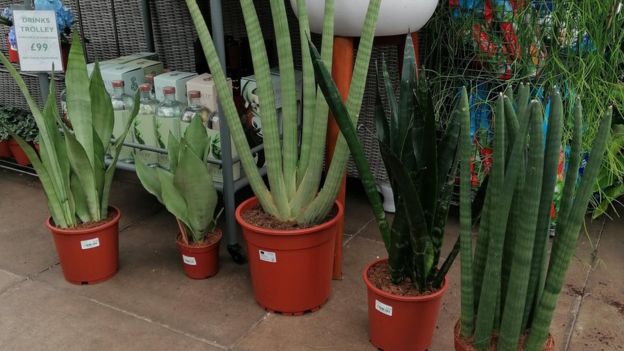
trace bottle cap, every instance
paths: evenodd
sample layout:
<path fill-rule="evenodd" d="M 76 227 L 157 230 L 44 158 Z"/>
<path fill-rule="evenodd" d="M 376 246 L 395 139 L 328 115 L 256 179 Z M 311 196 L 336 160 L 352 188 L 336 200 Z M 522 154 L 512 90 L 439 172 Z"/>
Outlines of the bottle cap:
<path fill-rule="evenodd" d="M 175 87 L 168 86 L 163 88 L 163 93 L 166 95 L 175 94 Z"/>
<path fill-rule="evenodd" d="M 151 90 L 151 85 L 148 83 L 144 83 L 139 86 L 140 91 L 143 92 L 150 92 Z"/>
<path fill-rule="evenodd" d="M 124 87 L 124 81 L 122 80 L 117 80 L 112 82 L 112 87 L 115 88 L 120 88 Z"/>
<path fill-rule="evenodd" d="M 200 98 L 201 97 L 201 93 L 200 91 L 192 90 L 194 91 L 189 91 L 188 94 L 189 98 L 194 99 Z"/>
<path fill-rule="evenodd" d="M 155 75 L 153 74 L 147 74 L 144 78 L 145 82 L 148 83 L 153 84 Z"/>

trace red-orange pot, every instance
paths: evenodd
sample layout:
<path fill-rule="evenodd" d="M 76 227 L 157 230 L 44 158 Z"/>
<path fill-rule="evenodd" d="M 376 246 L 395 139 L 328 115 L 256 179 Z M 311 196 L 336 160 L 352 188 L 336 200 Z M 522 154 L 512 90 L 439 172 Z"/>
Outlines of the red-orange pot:
<path fill-rule="evenodd" d="M 371 343 L 376 347 L 385 351 L 425 351 L 430 347 L 435 329 L 440 308 L 441 300 L 448 287 L 446 279 L 441 289 L 429 295 L 417 296 L 399 296 L 390 294 L 375 287 L 368 278 L 368 272 L 370 268 L 378 264 L 387 264 L 387 259 L 380 259 L 370 263 L 363 271 L 363 278 L 368 290 L 368 302 L 369 334 Z"/>
<path fill-rule="evenodd" d="M 10 139 L 9 142 L 9 147 L 12 155 L 15 160 L 18 164 L 22 166 L 26 166 L 30 164 L 30 162 L 26 154 L 22 149 L 15 139 Z"/>
<path fill-rule="evenodd" d="M 189 278 L 196 279 L 205 279 L 216 275 L 219 269 L 219 247 L 222 236 L 222 230 L 217 228 L 208 240 L 208 243 L 203 245 L 187 245 L 180 240 L 180 236 L 178 236 L 177 245 L 180 252 L 184 271 Z"/>
<path fill-rule="evenodd" d="M 299 315 L 306 312 L 318 310 L 329 298 L 331 291 L 332 272 L 334 251 L 334 242 L 338 224 L 344 213 L 342 205 L 336 202 L 337 213 L 335 217 L 325 223 L 310 228 L 298 230 L 275 230 L 258 227 L 244 221 L 241 214 L 256 205 L 259 201 L 254 197 L 243 202 L 236 210 L 236 219 L 241 226 L 246 242 L 253 288 L 257 304 L 270 311 L 291 315 Z"/>
<path fill-rule="evenodd" d="M 459 321 L 455 324 L 454 331 L 454 343 L 456 351 L 476 351 L 476 350 L 471 342 L 465 340 L 460 337 L 460 323 Z M 550 333 L 542 351 L 555 351 L 555 344 L 554 339 Z M 518 351 L 523 351 L 525 345 L 521 344 L 518 349 Z"/>
<path fill-rule="evenodd" d="M 104 281 L 112 277 L 118 271 L 118 226 L 121 215 L 120 209 L 110 206 L 109 211 L 112 215 L 112 219 L 95 227 L 83 229 L 63 229 L 55 227 L 51 217 L 47 220 L 46 225 L 53 235 L 65 279 L 69 282 L 75 284 L 90 284 Z"/>
<path fill-rule="evenodd" d="M 0 158 L 10 158 L 12 154 L 9 146 L 9 141 L 7 140 L 0 140 Z"/>

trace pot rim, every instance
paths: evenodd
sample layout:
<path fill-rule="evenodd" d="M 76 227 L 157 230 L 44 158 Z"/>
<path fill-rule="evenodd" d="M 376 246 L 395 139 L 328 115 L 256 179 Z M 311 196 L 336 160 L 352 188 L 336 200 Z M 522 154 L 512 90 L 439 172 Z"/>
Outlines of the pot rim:
<path fill-rule="evenodd" d="M 223 235 L 223 231 L 220 227 L 216 227 L 214 231 L 211 234 L 211 236 L 217 236 L 217 240 L 214 242 L 209 244 L 199 245 L 188 245 L 184 243 L 180 240 L 181 234 L 182 233 L 178 233 L 176 237 L 176 243 L 181 246 L 185 248 L 195 249 L 199 249 L 212 247 L 216 245 L 218 245 L 221 240 Z"/>
<path fill-rule="evenodd" d="M 416 296 L 402 296 L 391 294 L 380 289 L 373 285 L 368 278 L 368 274 L 367 274 L 371 267 L 381 262 L 388 261 L 388 258 L 381 258 L 373 261 L 368 264 L 363 271 L 362 275 L 365 283 L 368 289 L 383 297 L 394 300 L 408 302 L 423 302 L 433 300 L 441 297 L 445 293 L 448 288 L 448 281 L 447 277 L 444 278 L 444 282 L 441 288 L 435 292 L 431 294 Z"/>
<path fill-rule="evenodd" d="M 78 235 L 91 234 L 102 231 L 111 227 L 119 223 L 121 215 L 120 209 L 114 206 L 110 205 L 108 207 L 109 211 L 114 209 L 115 213 L 112 219 L 97 226 L 90 228 L 85 229 L 67 228 L 59 228 L 52 224 L 53 220 L 51 216 L 49 216 L 45 223 L 48 229 L 55 234 L 68 235 Z"/>
<path fill-rule="evenodd" d="M 302 229 L 281 230 L 265 228 L 253 225 L 245 221 L 242 216 L 242 212 L 252 206 L 259 203 L 258 199 L 254 196 L 241 203 L 236 209 L 235 216 L 239 224 L 246 229 L 259 233 L 269 235 L 279 235 L 284 236 L 299 235 L 314 234 L 336 225 L 340 218 L 342 218 L 344 213 L 344 207 L 339 201 L 335 201 L 335 205 L 338 210 L 335 216 L 330 220 L 320 224 L 308 228 Z"/>

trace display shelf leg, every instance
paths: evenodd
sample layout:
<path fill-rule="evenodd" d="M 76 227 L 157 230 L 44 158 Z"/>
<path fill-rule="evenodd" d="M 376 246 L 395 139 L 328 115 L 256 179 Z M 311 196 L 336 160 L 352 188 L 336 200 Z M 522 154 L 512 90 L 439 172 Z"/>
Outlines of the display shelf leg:
<path fill-rule="evenodd" d="M 354 57 L 354 47 L 355 39 L 350 37 L 335 37 L 334 42 L 332 73 L 333 78 L 337 85 L 343 100 L 347 100 L 353 73 Z M 333 271 L 333 279 L 338 280 L 342 280 L 343 246 L 344 224 L 344 219 L 339 222 L 335 240 L 335 249 Z M 326 143 L 327 145 L 326 152 L 327 164 L 330 164 L 340 130 L 332 115 L 328 122 L 328 127 Z M 343 178 L 342 185 L 337 199 L 344 207 L 346 192 L 346 174 Z"/>
<path fill-rule="evenodd" d="M 224 230 L 226 237 L 228 251 L 236 263 L 243 263 L 246 261 L 242 250 L 238 242 L 238 227 L 235 220 L 235 192 L 233 176 L 232 157 L 230 132 L 225 118 L 220 118 L 220 126 L 222 157 L 223 192 L 224 208 Z M 218 54 L 223 68 L 226 68 L 225 54 L 224 35 L 222 13 L 222 5 L 220 0 L 210 0 L 210 6 L 212 29 L 212 33 L 216 48 Z M 219 104 L 219 112 L 222 108 Z"/>

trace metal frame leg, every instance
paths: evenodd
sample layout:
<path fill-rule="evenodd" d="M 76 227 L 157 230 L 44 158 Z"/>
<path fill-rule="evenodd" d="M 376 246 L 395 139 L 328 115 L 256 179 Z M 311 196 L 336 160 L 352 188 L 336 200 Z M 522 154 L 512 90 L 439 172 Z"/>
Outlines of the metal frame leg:
<path fill-rule="evenodd" d="M 224 212 L 225 220 L 225 231 L 229 252 L 235 262 L 242 263 L 246 261 L 241 247 L 238 242 L 238 227 L 235 220 L 235 192 L 233 176 L 232 158 L 230 132 L 225 118 L 220 118 L 220 124 L 222 159 Z M 221 0 L 210 0 L 210 7 L 212 26 L 212 35 L 222 66 L 226 68 L 223 22 Z M 219 104 L 219 111 L 221 109 Z"/>

